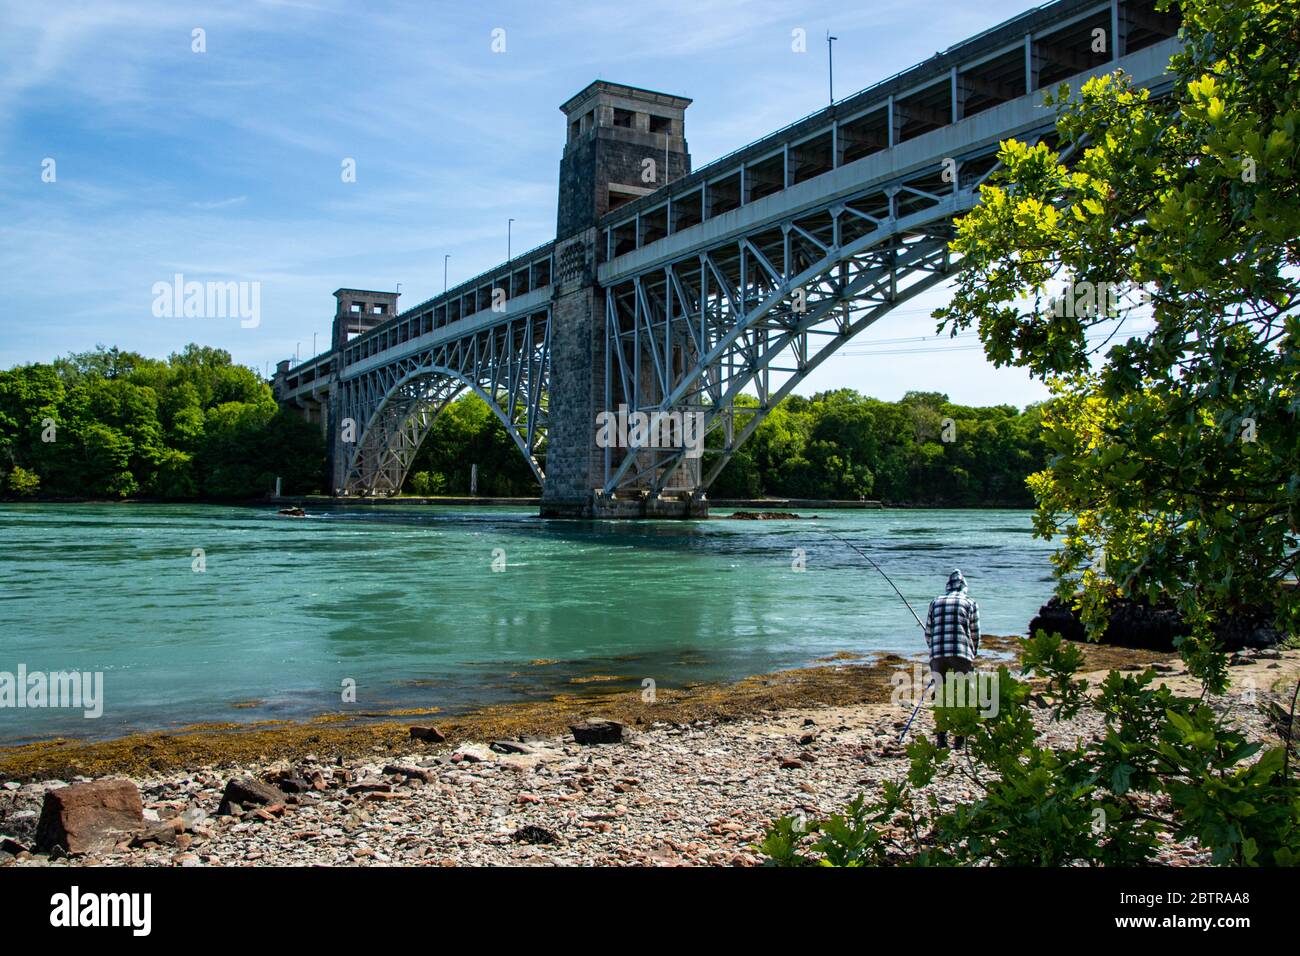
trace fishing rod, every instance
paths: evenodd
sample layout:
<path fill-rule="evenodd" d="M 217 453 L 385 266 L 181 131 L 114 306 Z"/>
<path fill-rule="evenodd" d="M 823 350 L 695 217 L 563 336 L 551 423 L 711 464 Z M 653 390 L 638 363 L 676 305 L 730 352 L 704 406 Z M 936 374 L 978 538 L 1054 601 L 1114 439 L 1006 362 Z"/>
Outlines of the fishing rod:
<path fill-rule="evenodd" d="M 902 593 L 881 567 L 862 550 L 845 538 L 823 525 L 820 530 L 824 533 L 838 540 L 856 552 L 870 564 L 890 585 L 906 606 L 916 620 L 917 624 L 924 629 L 925 625 Z"/>
<path fill-rule="evenodd" d="M 898 742 L 902 743 L 918 713 L 936 679 L 932 672 L 930 679 L 919 698 L 908 720 L 900 734 Z"/>
<path fill-rule="evenodd" d="M 862 550 L 845 538 L 822 525 L 820 531 L 838 540 L 856 552 L 876 570 L 880 573 L 903 602 L 916 620 L 917 624 L 924 630 L 925 626 L 906 598 L 881 567 Z M 932 673 L 930 680 L 920 696 L 914 708 L 899 737 L 899 744 L 903 741 L 923 704 L 931 686 L 936 680 Z"/>

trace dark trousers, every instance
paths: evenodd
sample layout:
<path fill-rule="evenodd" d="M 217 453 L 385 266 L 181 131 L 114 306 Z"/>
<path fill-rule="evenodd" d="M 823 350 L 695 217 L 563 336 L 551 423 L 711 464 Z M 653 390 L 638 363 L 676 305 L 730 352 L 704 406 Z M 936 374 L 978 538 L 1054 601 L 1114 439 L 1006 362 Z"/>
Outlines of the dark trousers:
<path fill-rule="evenodd" d="M 974 669 L 974 661 L 958 656 L 941 656 L 930 659 L 930 668 L 937 688 L 942 684 L 947 673 L 971 673 Z M 941 748 L 948 748 L 947 732 L 937 732 L 936 737 L 936 744 Z M 955 747 L 959 749 L 964 746 L 965 737 L 955 737 L 954 742 Z"/>
<path fill-rule="evenodd" d="M 951 671 L 959 673 L 968 673 L 974 670 L 974 662 L 964 657 L 956 656 L 933 657 L 930 661 L 930 668 L 936 679 L 941 681 L 947 673 Z"/>

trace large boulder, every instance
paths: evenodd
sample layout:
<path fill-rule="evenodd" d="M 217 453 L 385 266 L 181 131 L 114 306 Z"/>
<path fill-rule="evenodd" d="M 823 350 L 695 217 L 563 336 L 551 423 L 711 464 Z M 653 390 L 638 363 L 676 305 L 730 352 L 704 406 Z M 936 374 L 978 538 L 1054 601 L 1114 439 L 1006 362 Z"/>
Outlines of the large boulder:
<path fill-rule="evenodd" d="M 497 740 L 489 746 L 495 753 L 506 754 L 530 755 L 534 752 L 533 749 L 523 742 L 511 740 Z"/>
<path fill-rule="evenodd" d="M 1175 651 L 1174 640 L 1190 632 L 1176 608 L 1167 603 L 1151 604 L 1144 600 L 1125 599 L 1113 599 L 1110 608 L 1110 621 L 1101 643 L 1117 646 L 1167 651 Z M 1213 630 L 1221 646 L 1228 651 L 1271 646 L 1281 638 L 1274 625 L 1272 612 L 1265 608 L 1252 607 L 1240 609 L 1217 624 Z M 1086 632 L 1077 612 L 1057 596 L 1053 596 L 1029 623 L 1029 634 L 1035 634 L 1040 630 L 1059 633 L 1065 640 L 1086 641 Z"/>
<path fill-rule="evenodd" d="M 606 719 L 591 719 L 571 726 L 570 729 L 574 736 L 575 742 L 581 745 L 588 745 L 618 743 L 624 742 L 625 726 L 617 721 Z"/>
<path fill-rule="evenodd" d="M 227 784 L 217 814 L 223 816 L 231 813 L 232 805 L 236 805 L 242 809 L 283 805 L 287 796 L 276 787 L 250 777 L 231 779 Z"/>
<path fill-rule="evenodd" d="M 38 850 L 50 851 L 58 848 L 70 854 L 81 854 L 107 850 L 133 834 L 144 822 L 142 801 L 138 788 L 130 780 L 107 779 L 88 783 L 78 784 L 47 791 L 36 833 L 36 846 Z"/>

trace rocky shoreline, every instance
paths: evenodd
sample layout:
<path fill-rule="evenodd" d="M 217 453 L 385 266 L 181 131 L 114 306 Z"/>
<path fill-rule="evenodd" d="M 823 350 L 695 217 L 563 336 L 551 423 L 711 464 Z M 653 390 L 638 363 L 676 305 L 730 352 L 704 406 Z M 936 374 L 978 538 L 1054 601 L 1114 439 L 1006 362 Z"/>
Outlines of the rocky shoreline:
<path fill-rule="evenodd" d="M 408 738 L 400 749 L 375 743 L 370 753 L 348 757 L 326 751 L 117 777 L 138 790 L 141 824 L 75 856 L 32 852 L 48 793 L 90 778 L 0 783 L 0 866 L 465 865 L 754 865 L 761 861 L 754 849 L 772 818 L 788 813 L 816 817 L 838 809 L 853 796 L 904 776 L 909 762 L 897 738 L 907 712 L 867 691 L 908 662 L 895 659 L 835 667 L 860 683 L 854 701 L 814 701 L 698 717 L 630 722 L 610 735 L 611 725 L 564 733 L 519 733 L 508 739 L 453 740 Z M 1238 659 L 1232 671 L 1236 687 L 1257 687 L 1257 705 L 1245 707 L 1237 691 L 1211 701 L 1252 739 L 1277 739 L 1264 708 L 1300 669 L 1300 651 L 1268 651 Z M 1091 712 L 1072 721 L 1053 721 L 1044 711 L 1036 715 L 1043 738 L 1062 745 L 1099 732 L 1100 724 Z M 931 785 L 941 805 L 974 799 L 968 780 L 951 772 Z M 1128 664 L 1116 659 L 1116 649 L 1089 648 L 1089 666 L 1139 668 L 1154 660 L 1151 652 L 1131 652 Z M 1191 843 L 1165 846 L 1161 859 L 1172 865 L 1204 864 L 1207 856 Z M 1178 662 L 1165 655 L 1155 660 L 1164 681 L 1183 694 L 1193 686 Z M 933 723 L 924 708 L 912 731 L 927 734 Z M 76 791 L 63 791 L 62 803 L 75 802 Z"/>

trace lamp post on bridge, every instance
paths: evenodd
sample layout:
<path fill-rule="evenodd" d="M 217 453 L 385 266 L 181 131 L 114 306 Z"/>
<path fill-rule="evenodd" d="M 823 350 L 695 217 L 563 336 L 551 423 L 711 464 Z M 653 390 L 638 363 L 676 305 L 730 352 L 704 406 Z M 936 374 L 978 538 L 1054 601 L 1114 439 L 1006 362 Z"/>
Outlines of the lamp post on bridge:
<path fill-rule="evenodd" d="M 831 35 L 827 29 L 826 37 L 828 45 L 828 85 L 829 101 L 830 105 L 834 105 L 833 86 L 833 42 L 839 38 Z"/>

